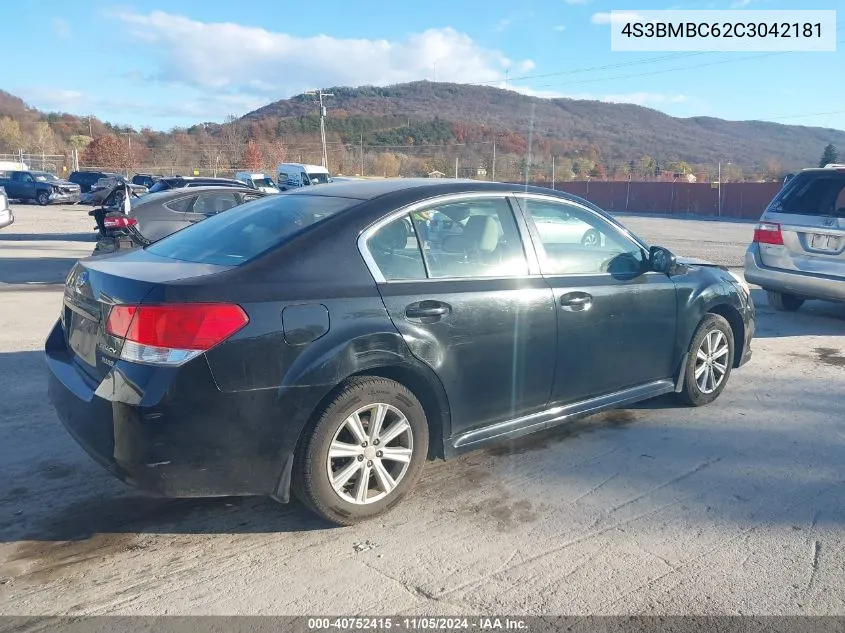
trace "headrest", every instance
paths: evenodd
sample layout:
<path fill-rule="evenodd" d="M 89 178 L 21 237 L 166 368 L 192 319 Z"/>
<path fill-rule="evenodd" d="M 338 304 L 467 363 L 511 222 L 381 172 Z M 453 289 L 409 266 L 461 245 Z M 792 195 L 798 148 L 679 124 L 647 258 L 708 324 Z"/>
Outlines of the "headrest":
<path fill-rule="evenodd" d="M 408 231 L 404 221 L 394 221 L 378 230 L 370 241 L 371 248 L 381 252 L 385 252 L 404 249 L 407 245 Z"/>
<path fill-rule="evenodd" d="M 482 252 L 491 252 L 495 250 L 498 245 L 498 227 L 495 221 L 492 217 L 485 215 L 475 215 L 469 217 L 462 234 L 465 240 L 475 249 Z"/>

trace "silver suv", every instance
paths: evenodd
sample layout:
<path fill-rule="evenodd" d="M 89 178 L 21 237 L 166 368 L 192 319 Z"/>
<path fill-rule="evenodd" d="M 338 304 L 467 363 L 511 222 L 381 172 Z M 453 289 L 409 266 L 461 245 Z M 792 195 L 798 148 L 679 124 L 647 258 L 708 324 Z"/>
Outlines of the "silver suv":
<path fill-rule="evenodd" d="M 746 252 L 745 267 L 745 281 L 761 286 L 767 293 L 769 303 L 780 311 L 796 311 L 807 299 L 845 301 L 845 165 L 831 164 L 823 168 L 805 169 L 792 178 L 775 197 L 763 214 L 754 232 L 754 240 Z"/>

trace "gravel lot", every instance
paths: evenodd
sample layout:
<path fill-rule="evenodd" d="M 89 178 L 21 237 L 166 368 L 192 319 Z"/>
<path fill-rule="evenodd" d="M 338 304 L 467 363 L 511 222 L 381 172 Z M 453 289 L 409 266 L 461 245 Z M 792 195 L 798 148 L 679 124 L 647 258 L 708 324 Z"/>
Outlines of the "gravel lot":
<path fill-rule="evenodd" d="M 707 408 L 682 410 L 663 398 L 636 408 L 594 417 L 534 438 L 428 465 L 416 493 L 383 519 L 353 528 L 330 529 L 297 505 L 283 506 L 260 499 L 166 500 L 143 497 L 105 473 L 68 437 L 47 403 L 40 347 L 60 310 L 60 285 L 73 261 L 93 250 L 93 222 L 84 208 L 18 206 L 16 224 L 0 232 L 0 465 L 0 613 L 8 615 L 87 614 L 718 614 L 845 614 L 845 431 L 843 404 L 845 306 L 811 303 L 796 314 L 773 313 L 758 290 L 758 331 L 753 362 L 734 374 L 723 397 Z M 681 253 L 740 267 L 752 224 L 627 216 L 624 221 L 643 237 Z"/>

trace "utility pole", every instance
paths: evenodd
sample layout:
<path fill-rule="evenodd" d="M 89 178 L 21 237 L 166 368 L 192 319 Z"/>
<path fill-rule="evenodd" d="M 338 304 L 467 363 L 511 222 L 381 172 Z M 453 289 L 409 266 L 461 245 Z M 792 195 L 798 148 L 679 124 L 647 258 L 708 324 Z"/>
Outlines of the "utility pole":
<path fill-rule="evenodd" d="M 326 109 L 323 103 L 323 97 L 333 97 L 333 93 L 326 93 L 319 89 L 318 90 L 305 92 L 306 94 L 315 95 L 318 97 L 320 110 L 320 126 L 322 149 L 322 166 L 328 168 L 327 151 L 325 129 L 325 123 Z"/>
<path fill-rule="evenodd" d="M 721 161 L 719 161 L 718 166 L 718 177 L 717 175 L 718 181 L 718 216 L 721 216 L 722 203 L 721 188 Z"/>
<path fill-rule="evenodd" d="M 458 157 L 456 157 L 455 162 L 455 179 L 459 178 L 458 177 L 458 161 L 459 161 Z"/>
<path fill-rule="evenodd" d="M 555 189 L 555 158 L 556 157 L 552 156 L 552 180 L 551 185 L 552 185 L 551 189 Z"/>
<path fill-rule="evenodd" d="M 494 140 L 493 144 L 493 148 L 492 169 L 492 180 L 495 181 L 496 179 L 496 143 Z"/>
<path fill-rule="evenodd" d="M 92 115 L 88 115 L 88 120 L 89 134 L 89 138 L 93 139 L 92 124 Z"/>
<path fill-rule="evenodd" d="M 360 138 L 360 176 L 364 178 L 364 152 L 363 137 L 363 133 L 361 133 Z"/>

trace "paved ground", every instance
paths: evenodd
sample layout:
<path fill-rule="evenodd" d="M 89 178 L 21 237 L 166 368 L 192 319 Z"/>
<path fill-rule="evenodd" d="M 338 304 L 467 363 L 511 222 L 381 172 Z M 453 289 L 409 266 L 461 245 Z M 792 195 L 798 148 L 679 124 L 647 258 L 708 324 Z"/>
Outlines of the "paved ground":
<path fill-rule="evenodd" d="M 758 290 L 759 322 L 753 362 L 735 374 L 720 401 L 699 410 L 676 408 L 667 400 L 586 420 L 543 436 L 464 456 L 454 462 L 429 464 L 415 494 L 384 519 L 353 528 L 332 529 L 314 519 L 297 504 L 285 507 L 263 500 L 172 501 L 145 498 L 105 474 L 67 436 L 46 403 L 40 347 L 60 308 L 59 284 L 74 259 L 92 250 L 93 224 L 83 210 L 18 206 L 18 223 L 0 232 L 0 384 L 0 614 L 394 614 L 401 613 L 618 614 L 845 614 L 845 432 L 843 405 L 845 307 L 811 303 L 794 315 L 773 314 Z M 752 228 L 750 224 L 626 217 L 636 232 L 679 253 L 739 265 Z"/>

